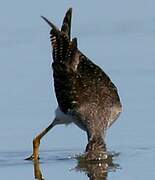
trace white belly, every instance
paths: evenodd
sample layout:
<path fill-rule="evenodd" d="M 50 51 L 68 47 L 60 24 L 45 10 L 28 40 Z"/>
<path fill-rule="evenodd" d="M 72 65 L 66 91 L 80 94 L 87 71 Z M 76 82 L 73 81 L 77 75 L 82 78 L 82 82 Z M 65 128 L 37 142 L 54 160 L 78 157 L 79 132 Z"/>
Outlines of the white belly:
<path fill-rule="evenodd" d="M 54 122 L 55 120 L 55 125 L 62 124 L 67 125 L 71 123 L 72 123 L 76 124 L 79 128 L 85 131 L 86 131 L 85 127 L 82 125 L 78 119 L 74 118 L 70 115 L 67 115 L 62 112 L 58 106 L 57 109 L 55 111 L 55 118 Z"/>
<path fill-rule="evenodd" d="M 63 124 L 67 125 L 73 122 L 73 120 L 71 116 L 65 114 L 61 111 L 59 107 L 57 107 L 57 109 L 55 111 L 55 115 L 56 117 L 55 118 L 56 124 Z"/>

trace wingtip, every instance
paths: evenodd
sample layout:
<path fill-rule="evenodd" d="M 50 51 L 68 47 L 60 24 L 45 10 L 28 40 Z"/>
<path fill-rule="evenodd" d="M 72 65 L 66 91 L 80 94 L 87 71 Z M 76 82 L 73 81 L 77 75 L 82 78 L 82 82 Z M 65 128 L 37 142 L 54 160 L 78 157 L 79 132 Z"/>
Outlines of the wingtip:
<path fill-rule="evenodd" d="M 65 16 L 67 16 L 71 17 L 72 15 L 72 7 L 70 7 L 67 11 Z"/>
<path fill-rule="evenodd" d="M 70 7 L 67 12 L 73 13 L 72 12 L 72 7 Z"/>
<path fill-rule="evenodd" d="M 57 29 L 57 27 L 45 17 L 41 15 L 40 17 L 52 28 L 55 29 Z"/>

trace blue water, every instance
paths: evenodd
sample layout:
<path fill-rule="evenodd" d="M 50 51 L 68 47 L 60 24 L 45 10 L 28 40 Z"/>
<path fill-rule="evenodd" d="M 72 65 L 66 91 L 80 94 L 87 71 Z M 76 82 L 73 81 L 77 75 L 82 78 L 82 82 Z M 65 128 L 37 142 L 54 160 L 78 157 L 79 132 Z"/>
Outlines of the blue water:
<path fill-rule="evenodd" d="M 107 133 L 107 139 L 106 139 L 108 150 L 120 154 L 113 161 L 120 166 L 114 170 L 110 170 L 106 175 L 108 180 L 120 179 L 142 179 L 155 179 L 155 173 L 154 163 L 155 159 L 155 133 L 154 129 L 155 125 L 154 117 L 155 97 L 154 91 L 155 87 L 155 20 L 154 1 L 148 0 L 135 0 L 125 1 L 121 0 L 113 1 L 84 1 L 72 2 L 74 1 L 63 2 L 59 0 L 55 1 L 19 1 L 17 0 L 11 1 L 6 0 L 1 2 L 0 11 L 0 20 L 1 24 L 0 29 L 0 83 L 0 117 L 1 121 L 0 132 L 0 179 L 8 180 L 13 178 L 17 180 L 26 179 L 34 179 L 34 166 L 32 162 L 24 161 L 24 158 L 31 154 L 33 137 L 50 123 L 54 117 L 54 111 L 57 105 L 54 93 L 51 65 L 51 51 L 49 39 L 49 27 L 41 20 L 40 15 L 43 15 L 47 17 L 59 26 L 65 12 L 69 7 L 73 7 L 73 26 L 72 30 L 73 36 L 78 37 L 79 48 L 91 59 L 97 64 L 101 66 L 109 75 L 118 88 L 123 105 L 123 112 L 118 120 Z M 67 127 L 61 126 L 55 127 L 43 140 L 41 144 L 41 159 L 40 169 L 45 179 L 88 179 L 86 172 L 74 170 L 77 165 L 77 160 L 73 158 L 75 154 L 83 153 L 87 141 L 85 133 L 73 125 Z"/>

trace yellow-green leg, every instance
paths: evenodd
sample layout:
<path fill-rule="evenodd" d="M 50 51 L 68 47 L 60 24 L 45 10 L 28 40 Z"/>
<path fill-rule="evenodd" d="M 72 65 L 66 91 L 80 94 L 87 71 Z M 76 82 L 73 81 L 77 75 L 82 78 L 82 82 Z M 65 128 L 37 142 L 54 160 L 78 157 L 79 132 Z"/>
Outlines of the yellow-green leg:
<path fill-rule="evenodd" d="M 55 119 L 51 124 L 38 135 L 34 138 L 33 143 L 33 154 L 29 157 L 24 160 L 38 160 L 39 158 L 39 149 L 41 138 L 47 134 L 56 124 L 55 121 L 56 123 Z"/>

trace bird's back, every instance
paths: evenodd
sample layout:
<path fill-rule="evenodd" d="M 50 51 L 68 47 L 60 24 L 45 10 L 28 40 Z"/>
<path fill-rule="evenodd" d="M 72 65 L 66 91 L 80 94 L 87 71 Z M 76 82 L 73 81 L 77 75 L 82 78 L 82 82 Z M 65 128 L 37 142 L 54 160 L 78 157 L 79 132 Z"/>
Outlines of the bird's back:
<path fill-rule="evenodd" d="M 71 9 L 69 9 L 65 16 L 61 30 L 59 30 L 51 23 L 52 28 L 51 33 L 51 40 L 53 48 L 53 64 L 52 62 L 55 91 L 60 110 L 66 114 L 70 114 L 80 121 L 83 125 L 94 129 L 94 127 L 104 129 L 111 125 L 112 123 L 117 117 L 121 110 L 121 105 L 117 89 L 110 79 L 99 66 L 96 65 L 90 60 L 82 53 L 80 51 L 77 46 L 77 41 L 75 37 L 70 41 L 71 23 Z M 45 20 L 50 23 L 46 18 Z"/>

